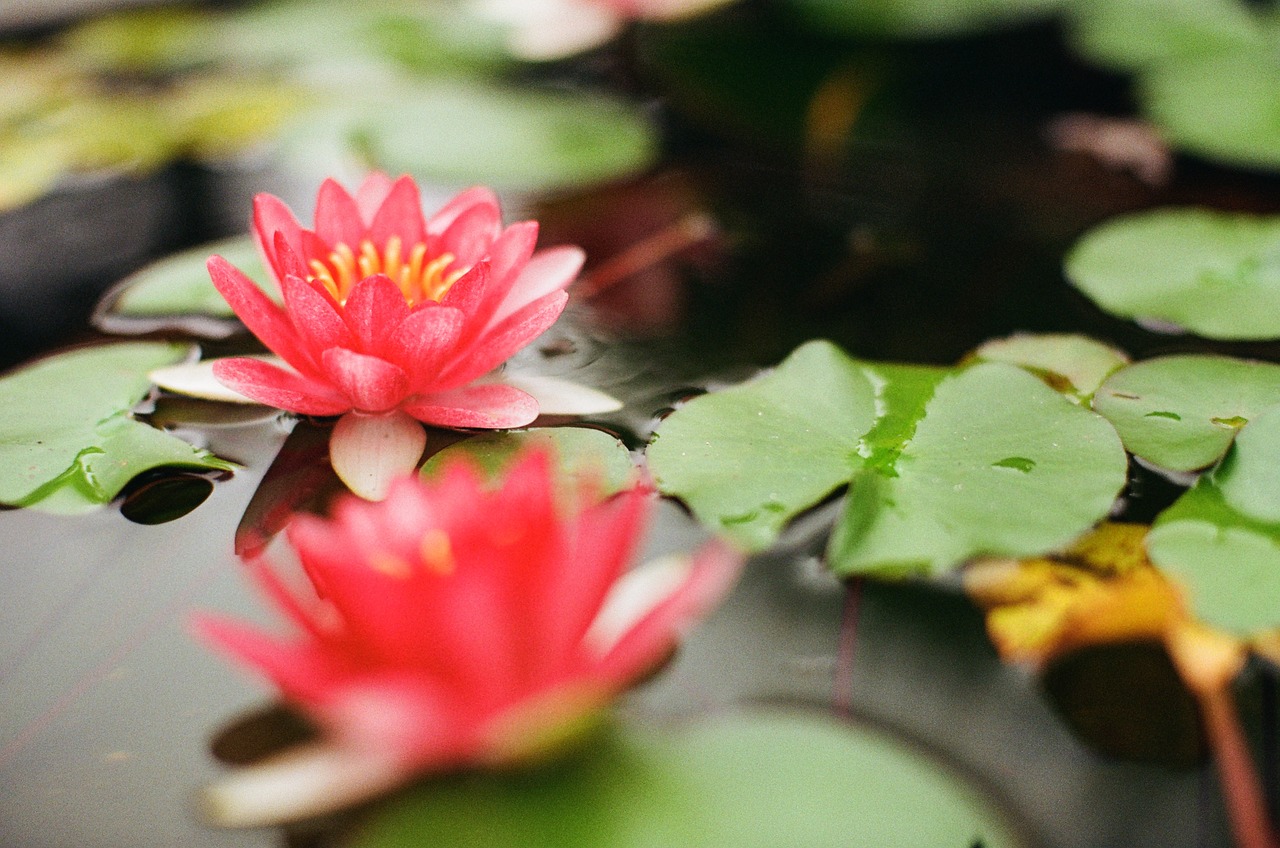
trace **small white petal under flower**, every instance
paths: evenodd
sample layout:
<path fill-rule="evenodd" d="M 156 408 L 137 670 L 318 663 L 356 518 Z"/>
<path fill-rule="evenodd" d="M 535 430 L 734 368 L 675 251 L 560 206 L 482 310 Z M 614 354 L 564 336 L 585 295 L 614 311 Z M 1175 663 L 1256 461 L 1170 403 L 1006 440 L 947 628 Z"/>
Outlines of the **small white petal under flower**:
<path fill-rule="evenodd" d="M 500 377 L 501 381 L 524 391 L 537 400 L 540 415 L 568 415 L 577 416 L 601 414 L 620 410 L 623 405 L 620 401 L 605 393 L 570 381 L 554 377 L 506 372 Z"/>
<path fill-rule="evenodd" d="M 378 751 L 342 748 L 331 744 L 319 743 L 295 748 L 258 764 L 238 769 L 205 789 L 199 798 L 202 816 L 212 824 L 225 827 L 260 827 L 304 819 L 372 798 L 404 782 L 407 776 L 402 764 Z"/>
<path fill-rule="evenodd" d="M 400 411 L 391 412 L 372 414 L 357 412 L 346 413 L 338 421 L 330 437 L 329 454 L 334 471 L 353 493 L 367 500 L 383 500 L 393 479 L 413 472 L 425 448 L 427 436 L 424 427 L 419 421 Z"/>

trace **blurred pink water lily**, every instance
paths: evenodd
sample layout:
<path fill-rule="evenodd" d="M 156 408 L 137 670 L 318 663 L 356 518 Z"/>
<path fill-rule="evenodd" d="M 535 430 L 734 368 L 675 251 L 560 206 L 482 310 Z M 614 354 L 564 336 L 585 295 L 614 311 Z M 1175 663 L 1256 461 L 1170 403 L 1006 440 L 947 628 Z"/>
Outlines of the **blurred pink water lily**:
<path fill-rule="evenodd" d="M 626 571 L 644 529 L 649 493 L 640 486 L 604 501 L 587 492 L 556 492 L 548 455 L 535 451 L 520 458 L 499 486 L 486 487 L 469 464 L 456 460 L 432 482 L 400 477 L 382 503 L 342 500 L 329 520 L 298 516 L 287 535 L 317 592 L 297 592 L 262 560 L 249 563 L 266 594 L 299 631 L 292 637 L 270 635 L 242 624 L 209 617 L 196 621 L 200 635 L 274 682 L 288 702 L 305 712 L 321 729 L 321 741 L 232 774 L 207 792 L 207 813 L 225 825 L 258 825 L 309 816 L 374 796 L 421 773 L 471 766 L 507 766 L 548 753 L 591 722 L 612 698 L 665 660 L 685 630 L 723 598 L 740 571 L 741 557 L 717 543 L 690 557 L 674 557 Z"/>
<path fill-rule="evenodd" d="M 541 61 L 563 58 L 595 47 L 614 37 L 632 20 L 675 21 L 705 13 L 735 0 L 471 0 L 472 7 L 478 15 L 507 29 L 507 46 L 513 54 L 526 60 Z"/>
<path fill-rule="evenodd" d="M 209 376 L 248 399 L 302 415 L 343 416 L 335 430 L 330 454 L 336 471 L 353 491 L 373 500 L 383 495 L 392 476 L 410 470 L 422 453 L 426 437 L 420 423 L 451 428 L 511 428 L 526 425 L 539 415 L 538 381 L 520 386 L 494 370 L 548 328 L 564 309 L 567 288 L 584 262 L 581 249 L 565 246 L 534 252 L 537 223 L 529 220 L 504 227 L 497 198 L 485 187 L 464 191 L 429 218 L 423 216 L 417 185 L 407 175 L 396 180 L 374 173 L 352 194 L 330 179 L 319 190 L 314 229 L 303 228 L 283 201 L 268 194 L 255 197 L 254 234 L 284 303 L 281 307 L 231 264 L 216 255 L 207 263 L 213 283 L 248 329 L 279 358 L 237 357 L 190 369 L 173 369 L 155 377 L 163 387 L 203 396 L 228 397 L 200 382 Z M 614 399 L 586 389 L 574 411 L 594 405 L 601 411 L 618 407 Z M 564 394 L 565 386 L 558 383 L 550 394 Z"/>

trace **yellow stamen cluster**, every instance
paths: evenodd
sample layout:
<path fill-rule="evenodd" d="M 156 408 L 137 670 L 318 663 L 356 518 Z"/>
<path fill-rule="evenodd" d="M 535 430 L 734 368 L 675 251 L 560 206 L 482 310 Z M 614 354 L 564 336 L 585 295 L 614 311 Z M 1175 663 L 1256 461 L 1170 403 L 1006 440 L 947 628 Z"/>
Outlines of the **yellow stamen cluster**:
<path fill-rule="evenodd" d="M 466 269 L 448 270 L 456 258 L 447 252 L 426 262 L 426 246 L 418 242 L 406 257 L 402 256 L 403 246 L 399 237 L 391 236 L 380 254 L 373 243 L 367 239 L 361 242 L 358 255 L 348 244 L 338 243 L 325 261 L 314 259 L 310 261 L 311 281 L 321 283 L 339 303 L 344 303 L 357 282 L 371 275 L 384 274 L 396 283 L 410 305 L 427 300 L 440 301 L 455 282 L 465 273 Z"/>

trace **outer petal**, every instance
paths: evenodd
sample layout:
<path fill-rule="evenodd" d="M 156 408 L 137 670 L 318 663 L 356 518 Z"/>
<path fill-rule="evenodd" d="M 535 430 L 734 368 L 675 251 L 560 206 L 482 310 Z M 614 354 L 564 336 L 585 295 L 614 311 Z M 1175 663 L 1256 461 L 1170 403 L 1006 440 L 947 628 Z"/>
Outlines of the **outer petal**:
<path fill-rule="evenodd" d="M 354 286 L 343 308 L 343 315 L 360 351 L 383 357 L 389 348 L 392 334 L 409 315 L 409 308 L 399 287 L 387 276 L 378 274 L 363 279 Z"/>
<path fill-rule="evenodd" d="M 478 331 L 489 325 L 493 316 L 508 297 L 509 291 L 521 276 L 521 272 L 532 255 L 537 236 L 537 223 L 530 221 L 515 224 L 503 231 L 490 247 L 488 261 L 482 264 L 489 265 L 489 279 L 472 306 L 466 310 L 473 316 L 472 326 Z M 463 285 L 464 280 L 460 279 L 453 288 Z"/>
<path fill-rule="evenodd" d="M 478 383 L 453 390 L 417 397 L 400 405 L 403 410 L 424 423 L 445 427 L 496 429 L 505 429 L 523 426 L 534 420 L 538 413 L 536 401 L 524 392 L 500 383 Z"/>
<path fill-rule="evenodd" d="M 526 305 L 554 292 L 567 288 L 577 277 L 585 259 L 585 253 L 579 248 L 572 246 L 561 246 L 539 252 L 531 258 L 510 288 L 488 323 L 493 326 Z"/>
<path fill-rule="evenodd" d="M 540 415 L 569 415 L 576 416 L 595 415 L 616 411 L 624 405 L 615 398 L 600 391 L 565 380 L 548 376 L 519 374 L 506 372 L 501 375 L 502 381 L 526 392 L 538 401 Z"/>
<path fill-rule="evenodd" d="M 338 183 L 330 178 L 323 182 L 318 192 L 315 216 L 315 232 L 324 241 L 330 245 L 344 243 L 357 252 L 365 234 L 365 228 L 355 199 Z"/>
<path fill-rule="evenodd" d="M 369 237 L 376 246 L 383 247 L 391 236 L 398 236 L 407 250 L 425 239 L 425 226 L 417 184 L 409 176 L 402 176 L 393 184 L 374 217 L 369 228 Z"/>
<path fill-rule="evenodd" d="M 341 347 L 335 347 L 324 351 L 321 358 L 327 374 L 334 386 L 348 397 L 354 409 L 365 412 L 381 412 L 393 409 L 403 401 L 408 392 L 408 377 L 399 367 L 380 358 L 363 354 Z"/>
<path fill-rule="evenodd" d="M 459 265 L 469 267 L 488 255 L 490 247 L 501 231 L 501 215 L 497 206 L 481 203 L 472 206 L 458 215 L 441 236 L 438 251 L 452 254 Z"/>
<path fill-rule="evenodd" d="M 273 301 L 255 284 L 237 269 L 220 256 L 213 256 L 208 261 L 207 266 L 212 282 L 245 326 L 267 347 L 301 372 L 315 372 L 316 365 L 283 309 Z"/>
<path fill-rule="evenodd" d="M 326 416 L 339 414 L 352 409 L 351 401 L 325 383 L 251 358 L 232 358 L 217 361 L 213 367 L 215 376 L 233 389 L 261 403 L 300 414 Z"/>
<path fill-rule="evenodd" d="M 378 210 L 390 192 L 393 184 L 391 179 L 384 172 L 376 171 L 368 175 L 357 190 L 355 197 L 361 218 L 367 224 L 372 222 Z"/>
<path fill-rule="evenodd" d="M 492 370 L 517 351 L 529 344 L 553 324 L 563 310 L 568 296 L 562 291 L 553 293 L 523 308 L 503 321 L 472 344 L 464 356 L 450 365 L 441 378 L 441 385 L 451 387 L 464 384 Z"/>
<path fill-rule="evenodd" d="M 276 232 L 282 234 L 286 242 L 299 255 L 303 255 L 302 227 L 287 205 L 278 198 L 269 194 L 263 193 L 255 196 L 253 203 L 253 225 L 255 240 L 268 268 L 272 272 L 277 283 L 283 278 L 283 273 L 278 265 L 275 247 L 276 241 Z"/>
<path fill-rule="evenodd" d="M 678 643 L 685 630 L 714 607 L 736 582 L 743 560 L 742 555 L 722 543 L 712 543 L 697 554 L 691 563 L 673 562 L 657 566 L 664 574 L 637 570 L 636 582 L 653 584 L 640 588 L 658 589 L 656 600 L 653 593 L 626 591 L 634 586 L 619 585 L 625 594 L 610 598 L 584 639 L 584 648 L 601 655 L 597 673 L 620 688 L 633 681 L 663 659 Z"/>
<path fill-rule="evenodd" d="M 431 235 L 441 235 L 462 212 L 478 204 L 491 206 L 496 214 L 500 208 L 498 198 L 489 188 L 481 186 L 475 186 L 460 193 L 438 210 L 426 223 L 426 232 Z"/>

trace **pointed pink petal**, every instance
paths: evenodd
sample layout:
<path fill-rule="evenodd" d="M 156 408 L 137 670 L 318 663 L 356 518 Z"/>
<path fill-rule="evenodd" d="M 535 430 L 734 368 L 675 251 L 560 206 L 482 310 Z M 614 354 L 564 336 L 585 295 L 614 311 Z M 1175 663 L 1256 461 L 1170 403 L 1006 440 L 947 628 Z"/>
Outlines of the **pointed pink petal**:
<path fill-rule="evenodd" d="M 403 248 L 406 254 L 425 238 L 425 227 L 418 188 L 415 182 L 409 176 L 402 176 L 396 180 L 374 217 L 369 229 L 369 238 L 378 248 L 384 247 L 390 237 L 397 236 L 401 239 Z"/>
<path fill-rule="evenodd" d="M 312 597 L 312 609 L 306 608 L 264 558 L 257 557 L 245 561 L 246 567 L 256 583 L 273 604 L 304 632 L 313 638 L 320 640 L 324 638 L 326 634 L 313 613 L 315 597 Z"/>
<path fill-rule="evenodd" d="M 267 347 L 301 372 L 313 372 L 316 367 L 302 340 L 298 336 L 285 311 L 273 301 L 251 280 L 220 256 L 212 256 L 207 263 L 207 268 L 214 285 L 247 329 Z"/>
<path fill-rule="evenodd" d="M 359 281 L 353 288 L 343 308 L 343 316 L 360 350 L 370 354 L 382 356 L 389 347 L 391 335 L 409 315 L 409 307 L 399 287 L 388 276 L 377 274 Z"/>
<path fill-rule="evenodd" d="M 251 358 L 229 358 L 214 363 L 214 374 L 218 379 L 237 391 L 261 403 L 300 414 L 324 416 L 340 414 L 351 409 L 351 402 L 325 383 Z"/>
<path fill-rule="evenodd" d="M 311 275 L 312 271 L 306 264 L 303 258 L 294 249 L 283 234 L 278 232 L 275 237 L 276 265 L 279 275 L 278 280 L 282 281 L 286 277 L 291 275 L 306 279 Z M 309 238 L 315 238 L 308 232 L 304 232 L 303 237 L 304 243 Z"/>
<path fill-rule="evenodd" d="M 649 499 L 641 489 L 635 487 L 613 499 L 586 509 L 576 517 L 572 545 L 564 558 L 547 569 L 539 583 L 529 587 L 529 608 L 541 612 L 533 624 L 538 653 L 536 661 L 538 675 L 548 674 L 573 653 L 594 621 L 607 595 L 636 553 L 648 513 Z"/>
<path fill-rule="evenodd" d="M 492 207 L 496 216 L 500 218 L 500 209 L 498 199 L 488 187 L 476 186 L 459 193 L 432 216 L 426 223 L 426 233 L 434 235 L 442 234 L 462 212 L 476 205 L 484 205 Z"/>
<path fill-rule="evenodd" d="M 525 306 L 551 293 L 567 288 L 576 278 L 585 259 L 585 254 L 579 247 L 561 246 L 542 251 L 533 256 L 510 288 L 501 304 L 488 323 L 496 324 Z"/>
<path fill-rule="evenodd" d="M 599 660 L 598 671 L 600 676 L 619 687 L 624 687 L 649 670 L 672 650 L 690 627 L 717 605 L 733 586 L 742 568 L 743 556 L 725 544 L 712 543 L 697 553 L 682 584 L 671 594 L 661 600 L 624 632 Z"/>
<path fill-rule="evenodd" d="M 313 361 L 319 362 L 324 351 L 336 346 L 355 347 L 355 341 L 331 296 L 317 284 L 310 283 L 299 277 L 287 276 L 282 280 L 286 309 L 299 338 Z"/>
<path fill-rule="evenodd" d="M 276 233 L 282 233 L 285 240 L 296 253 L 301 254 L 303 250 L 300 224 L 287 205 L 278 198 L 269 194 L 263 193 L 255 196 L 253 203 L 253 225 L 255 240 L 269 270 L 271 270 L 277 282 L 282 279 L 283 273 L 277 264 L 276 249 Z"/>
<path fill-rule="evenodd" d="M 315 215 L 315 232 L 317 236 L 331 246 L 341 243 L 346 244 L 358 253 L 360 244 L 365 235 L 365 228 L 355 199 L 338 183 L 330 178 L 323 182 L 318 193 Z"/>
<path fill-rule="evenodd" d="M 359 353 L 343 347 L 333 347 L 323 352 L 321 359 L 327 374 L 335 387 L 348 397 L 354 409 L 365 412 L 381 412 L 394 409 L 408 394 L 408 377 L 401 368 L 380 358 Z"/>
<path fill-rule="evenodd" d="M 474 342 L 466 354 L 447 367 L 440 380 L 441 386 L 457 386 L 471 381 L 491 371 L 518 351 L 532 342 L 554 323 L 564 308 L 568 296 L 564 291 L 558 291 L 528 305 L 505 319 Z"/>
<path fill-rule="evenodd" d="M 393 182 L 384 172 L 376 171 L 370 173 L 361 184 L 356 193 L 355 199 L 360 212 L 361 219 L 367 224 L 372 222 L 378 210 L 391 190 Z"/>
<path fill-rule="evenodd" d="M 481 383 L 415 398 L 402 404 L 403 410 L 424 423 L 453 428 L 505 429 L 524 426 L 534 420 L 538 413 L 536 401 L 522 391 L 500 383 Z"/>
<path fill-rule="evenodd" d="M 476 264 L 450 287 L 440 302 L 443 305 L 456 308 L 469 318 L 475 314 L 486 297 L 491 278 L 489 262 L 481 262 Z M 468 321 L 472 324 L 473 333 L 478 333 L 484 323 Z"/>
<path fill-rule="evenodd" d="M 529 221 L 515 224 L 503 231 L 490 247 L 489 258 L 484 264 L 489 265 L 489 278 L 484 287 L 482 296 L 465 310 L 472 316 L 471 326 L 477 331 L 489 325 L 493 316 L 508 297 L 509 291 L 521 276 L 522 270 L 532 255 L 537 236 L 537 222 Z M 464 281 L 458 280 L 455 287 Z"/>
<path fill-rule="evenodd" d="M 427 302 L 415 308 L 393 332 L 387 342 L 387 359 L 399 365 L 409 375 L 411 392 L 423 392 L 433 388 L 441 368 L 451 354 L 460 336 L 464 321 L 463 313 L 457 309 Z"/>
<path fill-rule="evenodd" d="M 196 615 L 192 623 L 198 636 L 207 643 L 247 665 L 279 686 L 290 699 L 309 701 L 322 693 L 328 683 L 325 665 L 316 661 L 320 658 L 306 646 L 280 640 L 250 626 L 226 619 Z"/>
<path fill-rule="evenodd" d="M 452 253 L 457 264 L 463 267 L 469 267 L 488 255 L 490 247 L 501 230 L 501 217 L 498 207 L 487 204 L 476 204 L 459 214 L 440 237 L 438 253 Z"/>

